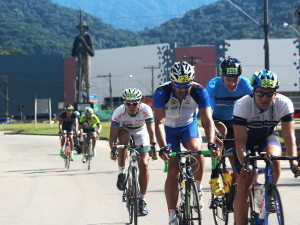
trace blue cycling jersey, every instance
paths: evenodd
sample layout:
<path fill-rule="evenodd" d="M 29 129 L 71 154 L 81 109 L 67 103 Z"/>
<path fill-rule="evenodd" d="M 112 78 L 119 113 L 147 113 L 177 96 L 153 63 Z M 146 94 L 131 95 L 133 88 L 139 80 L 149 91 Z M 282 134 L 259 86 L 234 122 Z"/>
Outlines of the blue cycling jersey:
<path fill-rule="evenodd" d="M 249 80 L 247 78 L 241 77 L 237 87 L 235 91 L 231 92 L 227 89 L 221 77 L 216 77 L 209 81 L 209 82 L 206 87 L 206 89 L 208 92 L 210 96 L 210 101 L 213 112 L 213 117 L 218 119 L 221 120 L 233 120 L 233 110 L 235 102 L 239 99 L 246 95 L 248 95 L 252 93 L 252 87 Z"/>
<path fill-rule="evenodd" d="M 193 122 L 196 118 L 197 108 L 205 108 L 210 106 L 209 96 L 207 92 L 202 86 L 197 83 L 193 82 L 193 85 L 187 97 L 180 102 L 177 98 L 173 89 L 170 81 L 158 87 L 154 94 L 153 101 L 153 108 L 164 108 L 166 113 L 165 127 L 166 126 L 173 128 L 181 127 L 186 126 Z"/>

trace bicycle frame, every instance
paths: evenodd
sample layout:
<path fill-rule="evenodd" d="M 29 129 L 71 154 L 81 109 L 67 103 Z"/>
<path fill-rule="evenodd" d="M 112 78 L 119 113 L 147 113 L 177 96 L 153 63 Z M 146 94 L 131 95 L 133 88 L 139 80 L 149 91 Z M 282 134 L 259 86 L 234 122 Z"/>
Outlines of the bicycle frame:
<path fill-rule="evenodd" d="M 152 146 L 150 145 L 136 145 L 135 146 L 133 138 L 132 140 L 131 138 L 130 145 L 117 145 L 117 143 L 114 144 L 114 148 L 119 149 L 117 148 L 121 148 L 125 149 L 128 148 L 129 153 L 127 157 L 128 159 L 129 164 L 127 170 L 126 182 L 127 186 L 123 192 L 122 199 L 123 202 L 127 202 L 126 206 L 128 210 L 130 223 L 131 224 L 133 220 L 135 225 L 137 224 L 138 210 L 139 188 L 138 175 L 138 157 L 139 153 L 137 149 L 140 148 L 149 148 Z"/>
<path fill-rule="evenodd" d="M 190 158 L 194 155 L 198 155 L 202 154 L 204 155 L 211 154 L 210 150 L 205 151 L 189 151 L 177 152 L 171 153 L 170 157 L 180 156 L 179 163 L 179 168 L 180 172 L 179 179 L 179 187 L 184 181 L 185 187 L 185 194 L 181 199 L 176 210 L 177 215 L 180 224 L 188 224 L 191 222 L 197 224 L 201 224 L 201 220 L 202 216 L 200 209 L 198 195 L 198 191 L 196 188 L 195 181 L 193 175 L 191 162 Z M 193 217 L 193 209 L 197 215 L 196 217 Z M 182 162 L 182 157 L 185 157 L 185 162 Z M 163 171 L 167 171 L 166 167 Z M 190 199 L 192 193 L 192 200 Z M 193 203 L 190 202 L 192 202 L 193 199 Z"/>
<path fill-rule="evenodd" d="M 64 149 L 64 156 L 65 168 L 69 169 L 70 165 L 71 152 L 70 137 L 73 134 L 71 133 L 67 133 L 64 129 L 63 134 L 64 135 L 66 135 L 64 146 L 65 146 Z"/>
<path fill-rule="evenodd" d="M 265 225 L 269 225 L 269 217 L 267 216 L 270 212 L 269 211 L 269 201 L 270 195 L 275 194 L 272 192 L 276 192 L 277 198 L 274 199 L 275 211 L 275 212 L 279 212 L 280 210 L 280 215 L 277 216 L 277 217 L 279 224 L 284 224 L 284 219 L 282 205 L 279 193 L 276 187 L 273 182 L 272 165 L 272 161 L 275 160 L 297 160 L 299 163 L 299 157 L 285 156 L 275 156 L 269 155 L 267 156 L 265 152 L 261 152 L 259 156 L 250 156 L 251 152 L 249 150 L 245 158 L 245 168 L 248 168 L 249 164 L 249 161 L 254 161 L 254 167 L 253 169 L 254 173 L 254 177 L 251 192 L 253 196 L 254 201 L 255 197 L 254 184 L 255 184 L 257 175 L 262 174 L 266 175 L 265 176 L 265 183 L 263 184 L 265 188 L 264 193 L 264 215 Z M 264 169 L 258 169 L 257 164 L 257 160 L 264 160 L 266 164 Z M 253 212 L 255 215 L 255 209 L 256 205 L 253 201 L 254 206 L 254 210 Z M 251 218 L 254 220 L 255 216 L 251 215 Z M 261 207 L 260 212 L 261 214 L 263 210 Z"/>
<path fill-rule="evenodd" d="M 88 143 L 87 141 L 86 152 L 86 156 L 88 168 L 88 170 L 90 170 L 91 162 L 92 157 L 94 156 L 94 152 L 92 150 L 92 142 L 91 133 L 93 133 L 89 131 L 88 133 L 83 133 L 82 135 L 87 137 Z"/>

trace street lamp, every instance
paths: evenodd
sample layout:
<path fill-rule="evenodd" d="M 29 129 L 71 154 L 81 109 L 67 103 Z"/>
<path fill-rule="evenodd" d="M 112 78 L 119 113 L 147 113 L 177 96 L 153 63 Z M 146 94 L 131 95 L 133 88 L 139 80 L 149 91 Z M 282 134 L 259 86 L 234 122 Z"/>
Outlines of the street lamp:
<path fill-rule="evenodd" d="M 287 28 L 288 27 L 292 29 L 298 36 L 300 36 L 300 32 L 292 26 L 287 23 L 283 23 L 283 27 Z"/>

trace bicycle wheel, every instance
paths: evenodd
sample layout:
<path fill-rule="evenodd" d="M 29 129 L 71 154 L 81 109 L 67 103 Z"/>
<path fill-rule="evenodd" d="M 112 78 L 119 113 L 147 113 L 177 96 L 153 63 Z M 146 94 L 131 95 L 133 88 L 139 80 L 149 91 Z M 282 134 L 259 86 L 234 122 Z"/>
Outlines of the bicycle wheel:
<path fill-rule="evenodd" d="M 87 158 L 88 170 L 90 170 L 91 162 L 91 156 L 92 158 L 91 153 L 91 147 L 92 146 L 88 145 L 87 150 Z"/>
<path fill-rule="evenodd" d="M 134 225 L 137 225 L 138 213 L 138 196 L 139 192 L 138 187 L 137 170 L 137 168 L 133 167 L 132 170 L 132 199 L 133 203 L 134 221 Z"/>
<path fill-rule="evenodd" d="M 191 225 L 200 225 L 201 223 L 201 213 L 200 209 L 199 202 L 198 190 L 197 190 L 195 182 L 191 182 L 190 184 L 186 184 L 185 199 L 184 221 L 184 224 Z"/>
<path fill-rule="evenodd" d="M 211 205 L 210 208 L 212 209 L 214 221 L 216 225 L 227 225 L 228 223 L 227 201 L 227 199 L 229 196 L 229 194 L 225 194 L 221 196 L 217 196 L 212 193 Z M 223 178 L 223 174 L 221 174 L 220 178 L 221 176 L 220 182 L 222 186 L 223 190 L 224 188 L 223 183 L 224 185 Z"/>
<path fill-rule="evenodd" d="M 271 186 L 270 184 L 270 188 L 268 191 L 268 212 L 266 213 L 265 220 L 265 224 L 276 225 L 284 225 L 284 221 L 283 210 L 281 199 L 277 188 L 273 183 Z"/>
<path fill-rule="evenodd" d="M 71 155 L 70 146 L 68 142 L 65 147 L 64 159 L 65 163 L 65 168 L 69 169 L 70 165 L 70 157 Z"/>
<path fill-rule="evenodd" d="M 133 207 L 132 198 L 133 194 L 132 181 L 130 176 L 129 178 L 129 172 L 127 175 L 127 186 L 126 193 L 127 191 L 126 196 L 126 204 L 129 214 L 129 223 L 132 224 L 133 220 Z"/>

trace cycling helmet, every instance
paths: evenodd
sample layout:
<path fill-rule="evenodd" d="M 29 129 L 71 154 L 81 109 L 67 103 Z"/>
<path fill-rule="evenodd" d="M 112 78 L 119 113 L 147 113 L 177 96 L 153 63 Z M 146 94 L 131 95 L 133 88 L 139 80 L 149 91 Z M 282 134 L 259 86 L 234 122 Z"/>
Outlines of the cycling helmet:
<path fill-rule="evenodd" d="M 74 109 L 73 105 L 69 104 L 65 106 L 65 110 L 74 110 Z"/>
<path fill-rule="evenodd" d="M 126 100 L 136 100 L 140 101 L 142 98 L 142 93 L 139 89 L 133 88 L 129 88 L 125 90 L 124 90 L 122 94 L 123 99 Z"/>
<path fill-rule="evenodd" d="M 176 62 L 171 68 L 169 73 L 171 81 L 173 81 L 177 83 L 184 83 L 188 82 L 193 81 L 195 77 L 195 73 L 194 66 L 191 65 L 185 61 L 178 61 L 180 62 Z"/>
<path fill-rule="evenodd" d="M 229 57 L 230 58 L 226 58 L 220 63 L 219 67 L 219 71 L 220 75 L 230 77 L 237 77 L 241 75 L 243 70 L 243 67 L 241 63 L 238 59 Z"/>
<path fill-rule="evenodd" d="M 80 116 L 80 113 L 78 111 L 74 111 L 75 116 L 78 117 Z"/>
<path fill-rule="evenodd" d="M 86 113 L 84 114 L 88 114 L 92 115 L 93 113 L 93 109 L 90 107 L 86 107 L 84 111 Z"/>
<path fill-rule="evenodd" d="M 276 74 L 271 71 L 264 69 L 265 70 L 260 70 L 255 72 L 253 75 L 251 80 L 251 84 L 254 88 L 258 87 L 267 88 L 273 88 L 278 89 L 279 87 L 279 82 Z"/>

